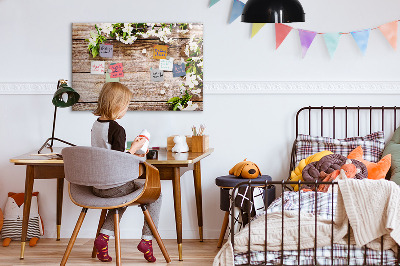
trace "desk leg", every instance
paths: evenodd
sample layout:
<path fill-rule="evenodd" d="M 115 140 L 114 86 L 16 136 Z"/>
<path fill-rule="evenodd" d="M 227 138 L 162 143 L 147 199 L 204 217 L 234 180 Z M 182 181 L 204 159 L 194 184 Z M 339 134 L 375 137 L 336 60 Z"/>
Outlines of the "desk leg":
<path fill-rule="evenodd" d="M 201 172 L 200 161 L 196 163 L 195 162 L 193 171 L 194 181 L 195 193 L 196 201 L 197 213 L 199 230 L 200 242 L 203 242 L 203 226 L 202 205 L 202 200 L 201 179 Z"/>
<path fill-rule="evenodd" d="M 31 203 L 32 195 L 34 180 L 34 166 L 28 165 L 27 166 L 26 172 L 25 189 L 24 199 L 23 220 L 22 224 L 21 243 L 21 250 L 20 259 L 24 259 L 24 254 L 26 242 L 28 227 L 29 218 Z"/>
<path fill-rule="evenodd" d="M 57 181 L 57 222 L 57 241 L 60 241 L 60 234 L 61 224 L 62 212 L 63 194 L 64 182 L 64 178 L 58 178 Z"/>
<path fill-rule="evenodd" d="M 176 225 L 177 237 L 178 249 L 179 257 L 179 261 L 182 261 L 182 221 L 181 200 L 181 196 L 180 175 L 180 168 L 178 167 L 174 167 L 174 176 L 172 182 L 173 180 L 173 189 L 174 201 L 175 215 Z"/>

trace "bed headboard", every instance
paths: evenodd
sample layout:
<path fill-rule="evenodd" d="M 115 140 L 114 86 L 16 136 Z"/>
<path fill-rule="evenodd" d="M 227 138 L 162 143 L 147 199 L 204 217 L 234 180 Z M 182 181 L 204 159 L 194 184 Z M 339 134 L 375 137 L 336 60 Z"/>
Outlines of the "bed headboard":
<path fill-rule="evenodd" d="M 400 111 L 400 107 L 393 106 L 389 107 L 384 106 L 378 107 L 372 106 L 366 107 L 356 106 L 332 106 L 328 107 L 320 106 L 318 107 L 312 106 L 300 108 L 296 115 L 296 137 L 300 134 L 306 134 L 316 136 L 322 136 L 336 138 L 341 138 L 361 136 L 377 131 L 383 131 L 386 140 L 390 138 L 398 125 L 397 117 L 399 117 L 396 112 Z M 291 157 L 290 172 L 296 167 L 295 162 L 295 144 L 294 142 Z"/>

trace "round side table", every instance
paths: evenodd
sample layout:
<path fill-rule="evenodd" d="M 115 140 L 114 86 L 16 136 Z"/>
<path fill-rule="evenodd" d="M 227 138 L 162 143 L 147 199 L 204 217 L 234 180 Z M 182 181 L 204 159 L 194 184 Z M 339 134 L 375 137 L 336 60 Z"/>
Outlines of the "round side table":
<path fill-rule="evenodd" d="M 251 179 L 247 179 L 230 175 L 226 176 L 221 176 L 216 178 L 215 181 L 216 185 L 220 187 L 220 209 L 225 212 L 225 214 L 217 247 L 220 248 L 224 239 L 229 220 L 230 210 L 230 190 L 240 183 L 248 181 Z M 275 197 L 275 187 L 271 186 L 268 190 L 267 206 L 274 201 Z M 251 180 L 252 181 L 261 181 L 265 182 L 266 180 L 273 181 L 271 177 L 267 175 L 262 175 L 257 178 Z"/>

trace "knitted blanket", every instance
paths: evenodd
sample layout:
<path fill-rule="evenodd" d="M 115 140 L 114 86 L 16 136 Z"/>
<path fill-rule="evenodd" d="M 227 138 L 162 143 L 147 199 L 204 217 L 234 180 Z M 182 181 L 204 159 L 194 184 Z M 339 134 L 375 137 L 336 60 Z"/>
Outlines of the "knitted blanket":
<path fill-rule="evenodd" d="M 400 187 L 393 182 L 384 179 L 378 180 L 365 179 L 363 180 L 346 179 L 338 181 L 339 189 L 335 219 L 335 230 L 347 230 L 348 220 L 352 230 L 352 238 L 358 246 L 367 245 L 370 249 L 380 250 L 381 246 L 380 236 L 384 236 L 384 249 L 393 249 L 395 252 L 396 243 L 400 243 Z"/>
<path fill-rule="evenodd" d="M 300 249 L 314 248 L 315 222 L 315 216 L 310 213 L 300 213 L 301 224 L 298 229 L 298 221 L 299 217 L 297 211 L 286 211 L 283 213 L 284 225 L 284 232 L 283 238 L 285 250 L 297 250 L 298 246 L 298 230 L 300 229 L 301 238 L 300 245 Z M 270 251 L 277 251 L 281 249 L 282 229 L 282 212 L 276 212 L 267 215 L 267 249 Z M 265 239 L 265 215 L 261 215 L 251 223 L 251 234 L 250 249 L 253 251 L 264 251 Z M 331 220 L 325 219 L 317 216 L 317 246 L 322 247 L 330 244 L 331 238 Z M 234 265 L 234 252 L 229 240 L 221 249 L 214 260 L 213 266 Z M 247 251 L 249 238 L 249 228 L 248 225 L 235 235 L 235 252 L 241 253 Z M 343 241 L 336 242 L 343 244 Z"/>
<path fill-rule="evenodd" d="M 380 250 L 380 237 L 384 235 L 384 249 L 395 249 L 396 243 L 400 243 L 400 188 L 393 182 L 385 180 L 365 180 L 346 179 L 339 181 L 339 188 L 334 229 L 334 243 L 345 244 L 347 239 L 348 221 L 352 229 L 351 243 L 360 246 L 366 245 L 372 249 Z M 298 228 L 298 212 L 286 210 L 283 214 L 284 224 L 284 250 L 296 250 L 298 241 L 298 229 L 301 235 L 300 248 L 302 249 L 314 247 L 315 216 L 308 213 L 300 213 L 301 224 Z M 268 226 L 267 241 L 267 248 L 274 251 L 280 250 L 282 235 L 282 212 L 268 214 L 267 221 Z M 265 216 L 263 215 L 251 223 L 251 234 L 250 249 L 254 251 L 263 251 L 265 243 Z M 317 247 L 330 245 L 331 233 L 331 221 L 317 217 Z M 214 266 L 225 265 L 234 265 L 234 251 L 229 240 L 221 249 L 214 260 Z M 247 252 L 249 230 L 248 226 L 235 235 L 235 252 Z"/>

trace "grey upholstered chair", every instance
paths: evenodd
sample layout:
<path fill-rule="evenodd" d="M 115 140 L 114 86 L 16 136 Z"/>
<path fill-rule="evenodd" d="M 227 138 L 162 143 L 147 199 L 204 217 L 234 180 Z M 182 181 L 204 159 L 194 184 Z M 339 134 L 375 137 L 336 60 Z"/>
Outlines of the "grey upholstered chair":
<path fill-rule="evenodd" d="M 62 153 L 64 164 L 65 179 L 69 181 L 69 194 L 73 203 L 81 207 L 82 210 L 64 255 L 62 260 L 61 265 L 65 265 L 69 256 L 88 209 L 102 209 L 96 236 L 97 237 L 102 226 L 108 209 L 115 209 L 126 206 L 135 204 L 140 206 L 156 240 L 168 264 L 171 261 L 163 243 L 151 217 L 144 204 L 154 202 L 160 196 L 161 188 L 159 173 L 157 169 L 151 165 L 144 162 L 139 157 L 118 151 L 108 150 L 103 148 L 87 147 L 75 147 L 63 148 Z M 143 188 L 123 197 L 111 198 L 103 198 L 95 196 L 91 190 L 91 186 L 112 185 L 117 185 L 131 180 L 133 176 L 138 176 L 145 177 L 145 184 Z M 117 209 L 114 218 L 115 238 L 116 265 L 121 265 L 121 260 L 119 216 Z M 96 256 L 96 251 L 93 247 L 92 257 Z M 138 167 L 138 162 L 142 162 Z"/>

